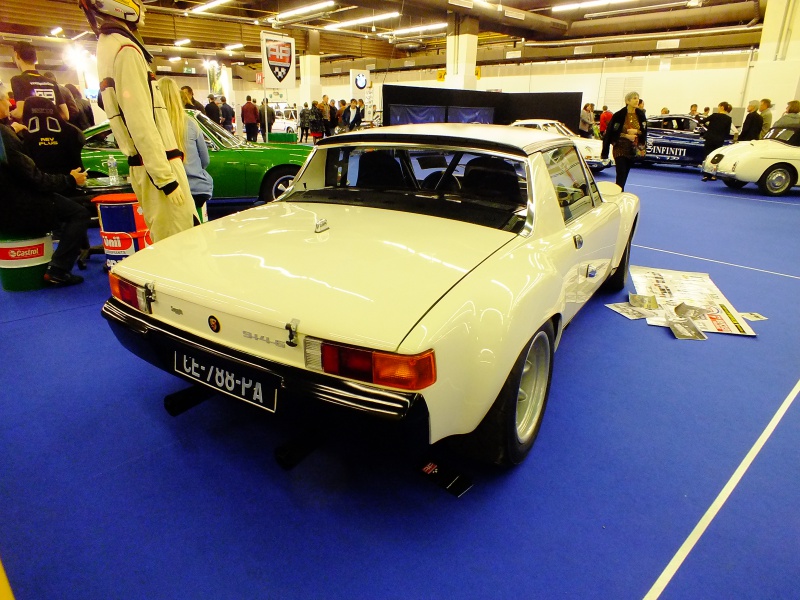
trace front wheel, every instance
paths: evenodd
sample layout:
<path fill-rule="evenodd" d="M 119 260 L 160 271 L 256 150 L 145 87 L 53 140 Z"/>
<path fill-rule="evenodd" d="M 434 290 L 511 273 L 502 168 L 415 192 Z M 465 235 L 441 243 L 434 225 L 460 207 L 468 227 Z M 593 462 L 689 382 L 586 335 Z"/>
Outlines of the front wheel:
<path fill-rule="evenodd" d="M 795 184 L 797 180 L 797 175 L 791 165 L 780 163 L 769 167 L 758 181 L 758 186 L 762 193 L 772 196 L 779 196 L 789 191 Z"/>
<path fill-rule="evenodd" d="M 283 194 L 292 183 L 300 168 L 295 165 L 283 165 L 273 169 L 267 174 L 262 182 L 259 198 L 260 202 L 271 202 Z"/>
<path fill-rule="evenodd" d="M 501 466 L 520 464 L 530 451 L 538 434 L 546 407 L 551 382 L 554 347 L 554 332 L 552 323 L 548 321 L 534 335 L 520 353 L 494 403 L 478 427 L 472 434 L 477 450 L 481 457 Z"/>
<path fill-rule="evenodd" d="M 741 189 L 747 185 L 747 182 L 734 179 L 726 178 L 722 180 L 725 185 L 729 188 L 739 190 L 737 189 Z"/>

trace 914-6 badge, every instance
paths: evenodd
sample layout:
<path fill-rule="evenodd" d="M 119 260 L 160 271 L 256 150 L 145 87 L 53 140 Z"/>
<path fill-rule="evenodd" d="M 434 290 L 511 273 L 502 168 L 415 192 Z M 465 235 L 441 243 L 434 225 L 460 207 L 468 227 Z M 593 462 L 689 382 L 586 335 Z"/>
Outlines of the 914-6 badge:
<path fill-rule="evenodd" d="M 214 333 L 218 333 L 221 329 L 221 324 L 215 316 L 212 315 L 208 317 L 208 324 L 210 328 Z"/>

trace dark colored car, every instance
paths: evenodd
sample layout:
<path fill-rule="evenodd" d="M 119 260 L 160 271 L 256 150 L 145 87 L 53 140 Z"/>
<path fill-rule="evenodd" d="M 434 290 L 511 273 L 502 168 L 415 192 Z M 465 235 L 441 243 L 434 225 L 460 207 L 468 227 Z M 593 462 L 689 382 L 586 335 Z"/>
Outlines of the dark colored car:
<path fill-rule="evenodd" d="M 705 159 L 703 135 L 706 129 L 691 115 L 668 114 L 649 117 L 647 121 L 647 153 L 641 160 L 646 163 L 653 164 L 664 164 L 700 167 Z M 733 136 L 724 143 L 730 144 Z"/>

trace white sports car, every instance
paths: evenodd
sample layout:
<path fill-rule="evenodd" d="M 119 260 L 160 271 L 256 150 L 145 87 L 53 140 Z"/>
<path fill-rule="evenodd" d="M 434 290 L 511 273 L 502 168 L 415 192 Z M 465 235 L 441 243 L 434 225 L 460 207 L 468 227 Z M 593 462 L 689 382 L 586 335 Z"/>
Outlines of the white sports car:
<path fill-rule="evenodd" d="M 576 134 L 560 121 L 544 119 L 527 119 L 515 121 L 511 126 L 535 129 L 571 138 L 575 140 L 576 144 L 589 167 L 594 171 L 599 172 L 615 163 L 610 154 L 606 159 L 602 158 L 602 148 L 603 144 L 602 140 L 591 138 L 584 138 Z"/>
<path fill-rule="evenodd" d="M 498 464 L 517 464 L 526 456 L 538 432 L 548 397 L 554 352 L 565 326 L 603 283 L 615 291 L 625 287 L 632 238 L 639 211 L 639 198 L 606 181 L 597 185 L 571 139 L 526 129 L 491 125 L 429 124 L 377 128 L 326 138 L 318 144 L 288 191 L 274 202 L 213 221 L 158 242 L 115 265 L 110 275 L 112 295 L 101 311 L 124 345 L 150 362 L 187 380 L 271 411 L 281 411 L 284 402 L 324 402 L 394 420 L 420 416 L 427 420 L 430 443 L 458 434 L 471 453 Z"/>
<path fill-rule="evenodd" d="M 763 194 L 774 196 L 785 194 L 794 186 L 798 185 L 798 173 L 800 173 L 800 128 L 772 128 L 762 140 L 741 142 L 721 148 L 709 154 L 703 164 L 703 173 L 720 179 L 729 187 L 736 189 L 742 188 L 748 183 L 756 183 Z"/>

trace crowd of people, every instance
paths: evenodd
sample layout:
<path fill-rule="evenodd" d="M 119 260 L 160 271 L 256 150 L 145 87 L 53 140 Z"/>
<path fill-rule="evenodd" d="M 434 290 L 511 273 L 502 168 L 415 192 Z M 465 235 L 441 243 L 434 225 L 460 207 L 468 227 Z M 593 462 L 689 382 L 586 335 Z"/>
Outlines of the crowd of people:
<path fill-rule="evenodd" d="M 310 107 L 307 101 L 297 113 L 296 105 L 290 110 L 297 115 L 298 141 L 303 143 L 316 142 L 324 137 L 355 129 L 364 121 L 366 107 L 363 100 L 352 98 L 349 103 L 343 99 L 336 101 L 324 95 L 320 101 L 313 100 Z M 240 121 L 247 141 L 257 143 L 259 132 L 264 142 L 272 131 L 276 118 L 275 110 L 264 98 L 258 106 L 249 94 L 241 108 Z M 217 122 L 230 132 L 234 132 L 234 109 L 228 104 L 225 96 L 208 95 L 208 103 L 204 106 L 195 99 L 191 87 L 185 86 L 180 89 L 185 108 L 195 109 L 207 115 L 212 121 Z"/>

